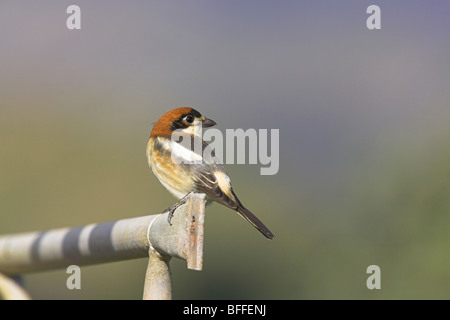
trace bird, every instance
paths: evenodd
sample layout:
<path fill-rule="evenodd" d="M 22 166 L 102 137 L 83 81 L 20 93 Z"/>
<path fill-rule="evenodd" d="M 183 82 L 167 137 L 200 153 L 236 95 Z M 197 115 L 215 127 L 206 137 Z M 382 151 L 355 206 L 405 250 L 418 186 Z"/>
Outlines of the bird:
<path fill-rule="evenodd" d="M 202 138 L 202 129 L 216 125 L 215 121 L 205 117 L 198 111 L 190 107 L 180 107 L 171 110 L 162 115 L 152 128 L 146 150 L 146 155 L 150 169 L 164 187 L 180 201 L 168 208 L 165 212 L 169 211 L 169 222 L 176 208 L 186 201 L 187 196 L 193 192 L 206 194 L 208 203 L 214 201 L 234 210 L 264 235 L 267 239 L 273 239 L 274 235 L 256 216 L 241 203 L 232 188 L 230 179 L 224 167 L 215 156 L 214 152 L 202 154 L 208 144 Z M 196 144 L 201 146 L 201 151 L 195 148 Z"/>

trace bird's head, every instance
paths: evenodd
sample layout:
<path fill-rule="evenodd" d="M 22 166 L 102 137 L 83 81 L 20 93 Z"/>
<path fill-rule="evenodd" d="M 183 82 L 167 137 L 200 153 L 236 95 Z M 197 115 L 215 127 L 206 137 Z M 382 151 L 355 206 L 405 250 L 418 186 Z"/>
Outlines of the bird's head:
<path fill-rule="evenodd" d="M 190 107 L 181 107 L 169 111 L 159 118 L 159 119 L 155 124 L 152 130 L 150 137 L 159 136 L 163 136 L 170 137 L 174 131 L 178 130 L 184 133 L 200 136 L 201 134 L 202 127 L 210 127 L 216 124 L 213 120 L 206 118 L 202 115 L 196 110 Z"/>

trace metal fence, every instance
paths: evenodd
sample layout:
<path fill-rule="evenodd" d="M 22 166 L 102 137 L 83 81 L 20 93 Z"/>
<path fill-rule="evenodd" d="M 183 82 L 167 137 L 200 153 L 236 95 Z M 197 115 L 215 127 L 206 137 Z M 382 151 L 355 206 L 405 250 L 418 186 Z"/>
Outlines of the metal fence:
<path fill-rule="evenodd" d="M 0 298 L 7 299 L 29 298 L 28 294 L 12 278 L 30 272 L 49 270 L 57 268 L 66 268 L 71 265 L 79 266 L 146 257 L 149 259 L 144 281 L 143 299 L 172 299 L 172 289 L 169 260 L 173 257 L 187 260 L 187 268 L 201 271 L 203 262 L 203 236 L 206 195 L 193 193 L 188 196 L 186 203 L 177 208 L 169 224 L 168 213 L 152 215 L 78 227 L 58 229 L 0 236 Z"/>

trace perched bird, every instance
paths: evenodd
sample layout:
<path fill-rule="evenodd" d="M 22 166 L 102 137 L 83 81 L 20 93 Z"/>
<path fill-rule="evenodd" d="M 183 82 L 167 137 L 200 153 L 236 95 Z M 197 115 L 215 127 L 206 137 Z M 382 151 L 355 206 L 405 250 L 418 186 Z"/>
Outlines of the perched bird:
<path fill-rule="evenodd" d="M 213 200 L 226 206 L 236 211 L 269 239 L 273 239 L 274 235 L 257 217 L 244 207 L 232 189 L 230 180 L 223 166 L 218 162 L 213 153 L 202 153 L 208 144 L 202 140 L 202 127 L 210 127 L 216 124 L 213 120 L 204 117 L 195 109 L 188 107 L 180 107 L 172 110 L 164 114 L 155 124 L 151 132 L 146 152 L 149 166 L 164 187 L 181 201 L 168 209 L 171 216 L 178 205 L 182 203 L 189 193 L 194 192 L 205 193 L 209 200 Z M 188 146 L 185 141 L 191 141 Z M 196 146 L 200 145 L 200 151 Z"/>

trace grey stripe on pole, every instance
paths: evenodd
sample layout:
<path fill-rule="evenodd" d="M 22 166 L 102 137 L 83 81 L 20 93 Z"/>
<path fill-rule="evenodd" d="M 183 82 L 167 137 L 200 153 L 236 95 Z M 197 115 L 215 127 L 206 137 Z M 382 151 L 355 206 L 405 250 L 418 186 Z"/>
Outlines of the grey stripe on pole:
<path fill-rule="evenodd" d="M 0 273 L 11 275 L 34 271 L 40 271 L 66 267 L 72 264 L 81 265 L 93 264 L 144 257 L 148 257 L 149 247 L 149 239 L 155 250 L 162 254 L 186 260 L 189 269 L 202 270 L 204 209 L 207 196 L 203 194 L 191 194 L 185 205 L 180 206 L 175 212 L 170 225 L 167 220 L 168 213 L 120 220 L 111 222 L 89 225 L 81 227 L 56 229 L 48 231 L 6 235 L 0 236 Z M 152 223 L 148 239 L 147 233 L 150 223 Z"/>

